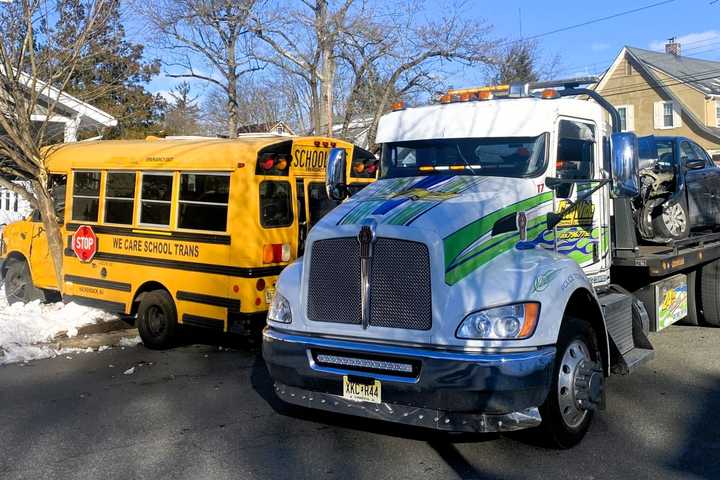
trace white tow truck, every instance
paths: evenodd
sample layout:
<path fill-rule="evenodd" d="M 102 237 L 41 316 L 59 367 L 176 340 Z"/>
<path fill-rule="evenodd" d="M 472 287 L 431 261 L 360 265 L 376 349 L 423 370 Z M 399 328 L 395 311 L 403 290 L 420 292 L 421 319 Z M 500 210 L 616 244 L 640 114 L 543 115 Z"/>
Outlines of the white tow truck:
<path fill-rule="evenodd" d="M 619 133 L 619 114 L 602 96 L 582 86 L 593 79 L 576 80 L 451 91 L 436 104 L 396 110 L 382 117 L 376 139 L 382 148 L 379 180 L 348 199 L 344 151 L 336 148 L 329 157 L 327 183 L 330 197 L 346 200 L 319 222 L 309 234 L 305 255 L 281 273 L 263 337 L 263 354 L 281 400 L 307 407 L 449 431 L 494 432 L 540 427 L 549 443 L 563 449 L 577 444 L 586 434 L 597 409 L 605 407 L 604 379 L 612 374 L 628 374 L 654 356 L 651 335 L 680 320 L 720 325 L 720 235 L 693 235 L 685 240 L 664 245 L 640 245 L 630 202 L 638 193 L 638 142 L 633 133 Z"/>

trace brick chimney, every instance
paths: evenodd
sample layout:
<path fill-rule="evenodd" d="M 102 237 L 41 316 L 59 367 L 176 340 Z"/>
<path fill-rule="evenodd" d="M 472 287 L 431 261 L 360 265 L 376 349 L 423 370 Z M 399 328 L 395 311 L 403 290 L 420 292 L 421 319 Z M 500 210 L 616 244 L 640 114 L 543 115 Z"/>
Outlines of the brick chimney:
<path fill-rule="evenodd" d="M 669 54 L 676 56 L 680 56 L 681 52 L 681 44 L 676 41 L 676 37 L 671 37 L 665 45 L 665 52 Z"/>

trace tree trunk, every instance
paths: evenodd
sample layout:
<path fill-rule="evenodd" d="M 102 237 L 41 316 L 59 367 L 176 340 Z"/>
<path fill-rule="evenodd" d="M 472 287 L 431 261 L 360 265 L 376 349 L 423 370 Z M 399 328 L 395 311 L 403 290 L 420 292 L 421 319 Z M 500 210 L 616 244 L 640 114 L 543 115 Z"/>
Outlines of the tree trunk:
<path fill-rule="evenodd" d="M 56 280 L 60 293 L 63 293 L 62 271 L 63 253 L 63 244 L 60 226 L 55 210 L 54 202 L 46 188 L 47 180 L 33 181 L 33 188 L 35 192 L 42 221 L 46 233 L 49 251 L 55 274 Z M 43 172 L 40 176 L 41 179 L 47 175 Z"/>

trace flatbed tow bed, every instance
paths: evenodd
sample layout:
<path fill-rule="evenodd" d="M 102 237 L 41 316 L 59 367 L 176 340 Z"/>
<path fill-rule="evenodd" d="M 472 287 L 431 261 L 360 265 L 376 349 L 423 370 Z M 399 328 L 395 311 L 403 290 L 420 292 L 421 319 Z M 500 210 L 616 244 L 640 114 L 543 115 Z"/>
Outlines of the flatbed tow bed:
<path fill-rule="evenodd" d="M 647 245 L 639 246 L 632 250 L 624 250 L 616 253 L 613 259 L 613 265 L 617 267 L 639 267 L 646 271 L 650 277 L 661 277 L 673 274 L 720 258 L 720 233 L 706 233 L 692 236 L 688 238 L 663 245 Z"/>

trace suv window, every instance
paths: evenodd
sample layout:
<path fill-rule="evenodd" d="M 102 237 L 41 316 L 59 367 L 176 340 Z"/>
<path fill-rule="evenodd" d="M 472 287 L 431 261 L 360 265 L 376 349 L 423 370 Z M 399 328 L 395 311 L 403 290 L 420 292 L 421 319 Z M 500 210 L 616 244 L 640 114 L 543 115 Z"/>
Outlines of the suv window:
<path fill-rule="evenodd" d="M 224 232 L 227 228 L 227 221 L 230 177 L 226 174 L 204 174 L 189 173 L 180 175 L 180 186 L 178 224 L 178 228 L 199 230 L 218 231 Z"/>
<path fill-rule="evenodd" d="M 689 160 L 694 160 L 702 158 L 698 156 L 696 150 L 694 150 L 690 143 L 686 141 L 683 141 L 680 146 L 680 153 L 681 159 L 684 163 Z"/>
<path fill-rule="evenodd" d="M 714 163 L 709 155 L 703 148 L 698 145 L 694 143 L 693 142 L 692 146 L 695 151 L 698 158 L 701 159 L 705 160 L 706 166 L 707 167 L 715 166 L 714 165 Z"/>
<path fill-rule="evenodd" d="M 114 224 L 131 225 L 133 222 L 133 213 L 135 190 L 135 182 L 136 174 L 131 172 L 108 172 L 106 179 L 105 204 L 105 222 Z"/>
<path fill-rule="evenodd" d="M 99 171 L 74 172 L 73 193 L 72 219 L 76 221 L 84 221 L 97 222 L 100 190 L 100 181 L 101 175 Z"/>
<path fill-rule="evenodd" d="M 142 173 L 142 179 L 140 209 L 140 223 L 145 224 L 163 226 L 168 226 L 170 223 L 171 199 L 172 194 L 173 178 L 172 174 L 166 173 Z"/>
<path fill-rule="evenodd" d="M 269 228 L 290 226 L 293 222 L 292 201 L 292 193 L 290 183 L 286 181 L 265 181 L 260 184 L 260 220 L 263 227 Z"/>

